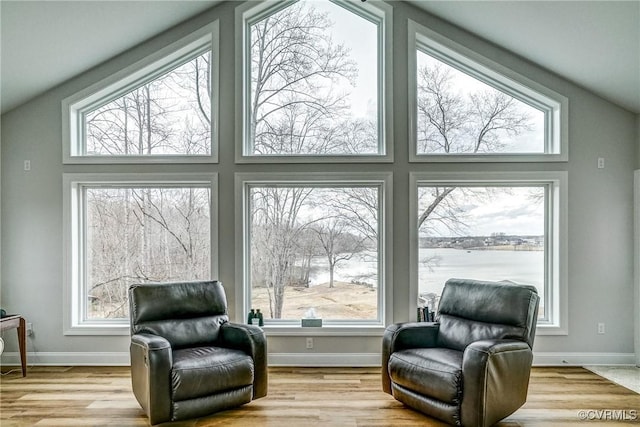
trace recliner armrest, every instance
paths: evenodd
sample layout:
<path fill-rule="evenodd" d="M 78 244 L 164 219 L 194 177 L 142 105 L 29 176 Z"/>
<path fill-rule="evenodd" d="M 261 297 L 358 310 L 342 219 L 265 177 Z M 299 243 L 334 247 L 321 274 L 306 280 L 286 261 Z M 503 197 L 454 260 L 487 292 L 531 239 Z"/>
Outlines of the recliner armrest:
<path fill-rule="evenodd" d="M 439 323 L 433 322 L 411 322 L 407 323 L 400 323 L 388 326 L 384 333 L 383 342 L 383 346 L 388 346 L 391 352 L 411 348 L 422 348 L 435 347 L 437 344 L 437 338 L 439 331 Z"/>
<path fill-rule="evenodd" d="M 252 357 L 254 364 L 254 377 L 253 398 L 256 399 L 267 395 L 268 383 L 267 348 L 267 341 L 263 330 L 259 326 L 227 322 L 221 326 L 218 344 L 225 347 L 243 351 Z"/>
<path fill-rule="evenodd" d="M 142 333 L 138 334 L 131 335 L 131 342 L 141 346 L 149 350 L 160 350 L 168 348 L 171 348 L 169 341 L 163 337 L 157 335 Z"/>
<path fill-rule="evenodd" d="M 506 339 L 486 340 L 474 342 L 467 346 L 463 354 L 462 368 L 463 374 L 463 394 L 461 412 L 462 425 L 489 426 L 518 409 L 526 400 L 531 367 L 533 358 L 532 350 L 526 342 Z"/>
<path fill-rule="evenodd" d="M 396 351 L 411 348 L 427 348 L 436 346 L 439 329 L 439 323 L 433 322 L 409 322 L 407 323 L 399 323 L 388 326 L 384 332 L 382 344 L 382 387 L 385 392 L 391 394 L 391 382 L 388 371 L 388 365 L 391 354 Z"/>
<path fill-rule="evenodd" d="M 526 349 L 530 349 L 529 345 L 524 341 L 507 339 L 494 339 L 488 340 L 475 341 L 465 348 L 465 356 L 471 357 L 473 352 L 485 352 L 491 354 L 496 354 L 502 352 Z"/>
<path fill-rule="evenodd" d="M 160 336 L 142 333 L 132 335 L 130 348 L 132 389 L 136 398 L 147 414 L 152 425 L 167 421 L 171 419 L 170 374 L 173 363 L 172 350 L 169 341 Z"/>

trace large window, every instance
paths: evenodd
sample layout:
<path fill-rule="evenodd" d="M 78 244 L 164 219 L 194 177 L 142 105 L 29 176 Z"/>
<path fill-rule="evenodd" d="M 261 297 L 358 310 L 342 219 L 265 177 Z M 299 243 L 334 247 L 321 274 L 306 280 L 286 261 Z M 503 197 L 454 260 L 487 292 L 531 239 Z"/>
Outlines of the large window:
<path fill-rule="evenodd" d="M 331 1 L 302 0 L 294 2 L 267 3 L 258 6 L 250 4 L 251 8 L 237 21 L 238 29 L 243 28 L 242 41 L 244 80 L 240 89 L 243 121 L 239 134 L 242 138 L 239 161 L 263 161 L 268 158 L 302 162 L 317 161 L 354 161 L 353 157 L 386 159 L 390 153 L 385 128 L 386 109 L 385 104 L 385 14 L 380 5 L 354 5 L 341 0 Z"/>
<path fill-rule="evenodd" d="M 243 208 L 244 228 L 240 234 L 245 238 L 239 245 L 244 255 L 243 275 L 247 284 L 244 297 L 246 308 L 260 309 L 269 325 L 299 325 L 302 318 L 312 315 L 322 318 L 326 325 L 363 324 L 382 325 L 384 316 L 386 248 L 387 217 L 384 207 L 389 199 L 389 178 L 359 179 L 354 176 L 329 181 L 325 179 L 309 180 L 305 177 L 278 179 L 240 175 L 237 179 L 237 191 L 242 195 L 239 205 Z"/>
<path fill-rule="evenodd" d="M 535 286 L 540 296 L 539 325 L 560 329 L 561 323 L 559 308 L 564 281 L 561 274 L 563 254 L 560 237 L 564 227 L 562 220 L 564 202 L 562 194 L 566 184 L 562 173 L 537 173 L 525 174 L 511 173 L 502 175 L 496 174 L 493 180 L 490 173 L 461 180 L 461 174 L 454 178 L 451 174 L 415 174 L 412 179 L 415 190 L 412 213 L 415 219 L 414 268 L 419 306 L 426 306 L 436 310 L 445 281 L 452 277 L 497 281 L 505 280 Z"/>
<path fill-rule="evenodd" d="M 63 100 L 64 232 L 68 242 L 65 254 L 65 334 L 127 334 L 128 318 L 127 287 L 136 282 L 214 279 L 224 280 L 233 318 L 245 322 L 250 309 L 261 309 L 269 335 L 303 335 L 299 321 L 310 314 L 323 318 L 323 328 L 313 334 L 379 335 L 387 323 L 414 319 L 417 305 L 436 305 L 444 283 L 453 276 L 534 284 L 542 297 L 538 332 L 553 334 L 566 333 L 566 173 L 540 171 L 565 168 L 557 161 L 567 161 L 567 100 L 563 96 L 409 19 L 395 21 L 409 38 L 406 52 L 393 61 L 392 5 L 386 1 L 318 0 L 247 1 L 207 12 L 198 18 L 236 16 L 224 26 L 236 39 L 219 51 L 217 20 L 168 45 L 165 40 L 193 25 L 187 22 L 91 73 L 88 78 L 136 55 L 140 60 Z M 222 245 L 235 251 L 223 254 L 224 270 L 218 273 L 217 176 L 223 183 L 235 178 L 235 188 L 223 187 L 220 216 L 225 219 Z M 507 172 L 514 167 L 497 162 L 527 162 L 526 172 Z M 219 134 L 225 135 L 224 162 L 218 163 Z M 395 107 L 407 122 L 395 127 L 391 117 Z M 392 71 L 407 68 L 407 76 L 396 76 L 394 88 Z M 451 162 L 426 168 L 421 162 Z M 226 78 L 221 88 L 218 83 L 219 67 Z M 392 235 L 392 210 L 399 219 Z M 393 147 L 394 133 L 405 147 Z M 394 296 L 392 286 L 394 279 L 401 284 Z M 477 40 L 484 53 L 493 50 Z M 220 124 L 219 109 L 227 115 Z"/>
<path fill-rule="evenodd" d="M 68 248 L 69 262 L 66 274 L 73 303 L 67 328 L 69 333 L 107 326 L 127 326 L 129 313 L 127 290 L 130 285 L 138 283 L 210 279 L 215 273 L 212 268 L 213 252 L 212 243 L 215 233 L 211 198 L 215 198 L 215 176 L 163 176 L 138 174 L 134 176 L 69 174 L 65 178 L 65 215 L 71 226 L 68 231 L 69 244 Z"/>
<path fill-rule="evenodd" d="M 500 65 L 478 55 L 430 30 L 410 21 L 409 27 L 410 51 L 409 77 L 410 87 L 411 161 L 535 161 L 566 160 L 566 130 L 567 102 L 565 98 Z"/>
<path fill-rule="evenodd" d="M 216 160 L 217 86 L 217 67 L 219 60 L 217 52 L 217 22 L 157 52 L 149 57 L 63 101 L 64 129 L 63 141 L 64 149 L 64 159 L 66 163 L 129 163 L 152 162 L 211 162 Z"/>

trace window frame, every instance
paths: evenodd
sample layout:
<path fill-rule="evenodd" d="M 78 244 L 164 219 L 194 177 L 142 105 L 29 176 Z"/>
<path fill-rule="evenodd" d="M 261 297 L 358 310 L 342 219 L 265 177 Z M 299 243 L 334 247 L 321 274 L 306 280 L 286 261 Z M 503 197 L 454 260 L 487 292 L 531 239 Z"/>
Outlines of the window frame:
<path fill-rule="evenodd" d="M 264 331 L 269 335 L 295 336 L 308 334 L 311 329 L 315 335 L 350 336 L 354 334 L 378 336 L 384 329 L 388 319 L 392 319 L 393 295 L 392 247 L 393 243 L 392 224 L 392 186 L 392 172 L 334 173 L 277 173 L 235 173 L 235 203 L 236 219 L 235 230 L 236 282 L 241 286 L 236 286 L 235 303 L 236 314 L 246 320 L 251 306 L 250 271 L 251 266 L 250 247 L 249 189 L 253 186 L 269 185 L 314 186 L 336 186 L 365 185 L 378 186 L 381 192 L 379 203 L 379 223 L 380 233 L 378 245 L 379 250 L 378 311 L 378 320 L 354 321 L 324 320 L 322 328 L 302 328 L 299 320 L 279 320 L 275 322 L 265 321 Z"/>
<path fill-rule="evenodd" d="M 409 122 L 409 162 L 568 162 L 568 98 L 442 35 L 409 19 L 408 24 L 408 62 L 409 108 L 408 112 Z M 417 149 L 417 52 L 420 50 L 476 79 L 545 113 L 545 153 L 539 153 L 452 154 L 442 153 L 418 154 Z"/>
<path fill-rule="evenodd" d="M 281 2 L 267 1 L 257 3 L 248 1 L 235 9 L 236 69 L 240 71 L 240 78 L 236 79 L 235 95 L 236 99 L 236 121 L 235 126 L 236 134 L 235 163 L 393 163 L 393 104 L 392 100 L 393 86 L 392 72 L 393 68 L 392 7 L 383 1 L 375 0 L 356 4 L 341 0 L 329 0 L 333 3 L 373 23 L 378 25 L 378 104 L 379 144 L 379 154 L 355 155 L 261 155 L 249 154 L 250 143 L 247 139 L 248 119 L 251 115 L 249 99 L 251 83 L 250 68 L 246 65 L 251 63 L 251 54 L 249 46 L 251 24 L 287 7 L 299 0 L 286 0 Z"/>
<path fill-rule="evenodd" d="M 419 289 L 419 250 L 418 246 L 419 236 L 417 224 L 418 190 L 420 186 L 458 185 L 489 186 L 508 186 L 545 185 L 545 233 L 548 237 L 545 240 L 545 307 L 549 307 L 548 315 L 537 321 L 537 335 L 568 335 L 568 305 L 567 297 L 568 277 L 568 246 L 567 242 L 568 232 L 568 173 L 564 171 L 545 171 L 543 172 L 410 172 L 409 216 L 410 264 L 409 306 L 411 314 L 416 312 Z"/>
<path fill-rule="evenodd" d="M 215 21 L 193 32 L 187 36 L 122 69 L 106 78 L 62 100 L 62 124 L 63 164 L 156 164 L 179 163 L 218 163 L 219 86 L 219 22 Z M 210 129 L 211 149 L 209 155 L 119 155 L 115 156 L 103 155 L 87 155 L 84 116 L 89 111 L 114 100 L 134 89 L 161 76 L 167 72 L 209 50 L 211 51 L 211 124 Z"/>
<path fill-rule="evenodd" d="M 84 226 L 86 203 L 83 197 L 83 188 L 103 186 L 107 188 L 114 186 L 154 186 L 166 185 L 180 188 L 193 186 L 209 188 L 211 196 L 210 217 L 210 267 L 211 277 L 218 277 L 218 177 L 217 173 L 63 173 L 63 237 L 64 241 L 63 262 L 63 335 L 129 335 L 129 319 L 107 319 L 91 320 L 85 319 L 86 299 L 84 295 L 86 287 L 86 266 L 87 260 L 84 254 L 86 239 Z"/>

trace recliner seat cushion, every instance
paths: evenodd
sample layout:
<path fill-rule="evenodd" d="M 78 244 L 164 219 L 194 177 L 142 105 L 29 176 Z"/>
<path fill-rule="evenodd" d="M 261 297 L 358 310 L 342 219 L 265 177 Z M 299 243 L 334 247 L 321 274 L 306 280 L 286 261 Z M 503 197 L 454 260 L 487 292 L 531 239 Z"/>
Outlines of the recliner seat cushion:
<path fill-rule="evenodd" d="M 462 352 L 455 350 L 443 348 L 416 348 L 393 352 L 388 363 L 389 375 L 393 382 L 419 394 L 426 395 L 446 403 L 456 404 L 460 402 L 462 386 Z"/>
<path fill-rule="evenodd" d="M 177 401 L 195 398 L 252 385 L 254 378 L 254 365 L 251 357 L 239 350 L 210 346 L 173 350 L 173 367 L 171 375 L 173 400 Z"/>

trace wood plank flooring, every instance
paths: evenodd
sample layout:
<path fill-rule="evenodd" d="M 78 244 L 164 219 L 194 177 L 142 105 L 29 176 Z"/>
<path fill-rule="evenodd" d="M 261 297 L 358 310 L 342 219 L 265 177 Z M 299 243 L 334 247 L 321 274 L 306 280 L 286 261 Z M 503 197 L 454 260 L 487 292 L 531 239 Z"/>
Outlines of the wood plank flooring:
<path fill-rule="evenodd" d="M 174 427 L 231 426 L 280 427 L 347 426 L 443 426 L 443 424 L 405 407 L 381 390 L 379 368 L 281 368 L 270 368 L 269 395 L 240 408 L 195 420 L 164 425 Z M 0 377 L 0 423 L 1 427 L 28 426 L 148 426 L 147 419 L 132 394 L 129 367 L 31 367 L 25 379 L 19 371 Z M 583 368 L 571 367 L 547 368 L 539 367 L 532 370 L 528 401 L 523 407 L 498 425 L 504 427 L 603 426 L 607 427 L 640 424 L 640 395 L 613 383 Z M 579 413 L 590 409 L 589 417 L 598 419 L 582 420 Z"/>

